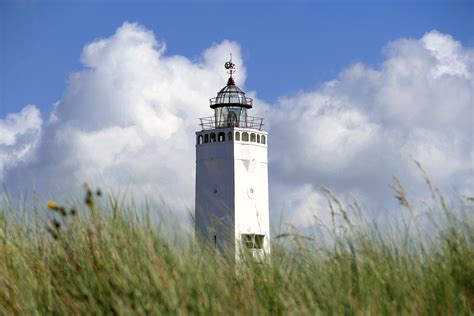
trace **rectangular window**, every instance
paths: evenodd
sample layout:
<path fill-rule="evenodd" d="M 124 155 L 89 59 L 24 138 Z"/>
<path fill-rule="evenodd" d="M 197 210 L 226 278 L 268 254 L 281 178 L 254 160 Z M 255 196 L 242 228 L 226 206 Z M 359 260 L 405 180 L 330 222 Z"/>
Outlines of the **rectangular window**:
<path fill-rule="evenodd" d="M 241 236 L 242 244 L 248 249 L 263 249 L 263 247 L 264 239 L 265 235 L 255 234 L 242 234 Z"/>
<path fill-rule="evenodd" d="M 264 235 L 255 235 L 255 239 L 254 241 L 255 249 L 263 249 L 264 237 Z"/>

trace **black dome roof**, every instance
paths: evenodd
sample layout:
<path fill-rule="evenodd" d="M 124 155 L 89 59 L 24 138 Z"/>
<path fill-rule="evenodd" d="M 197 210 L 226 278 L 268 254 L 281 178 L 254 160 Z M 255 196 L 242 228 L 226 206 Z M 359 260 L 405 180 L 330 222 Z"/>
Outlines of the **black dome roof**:
<path fill-rule="evenodd" d="M 226 86 L 220 90 L 215 98 L 210 99 L 210 107 L 214 109 L 218 107 L 231 106 L 238 106 L 248 108 L 252 108 L 252 98 L 247 98 L 244 93 L 239 87 L 235 85 L 234 78 L 230 77 Z"/>

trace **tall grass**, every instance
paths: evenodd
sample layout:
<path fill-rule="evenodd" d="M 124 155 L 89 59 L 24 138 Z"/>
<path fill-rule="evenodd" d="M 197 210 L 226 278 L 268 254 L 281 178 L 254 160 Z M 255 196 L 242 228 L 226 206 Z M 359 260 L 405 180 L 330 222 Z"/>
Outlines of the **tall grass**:
<path fill-rule="evenodd" d="M 84 205 L 72 210 L 50 202 L 47 220 L 42 215 L 28 221 L 12 214 L 15 210 L 6 202 L 0 215 L 0 314 L 194 314 L 217 315 L 240 314 L 380 314 L 470 315 L 474 311 L 474 223 L 469 200 L 452 209 L 438 191 L 432 190 L 434 204 L 430 205 L 429 223 L 416 221 L 419 214 L 408 200 L 402 186 L 397 183 L 395 190 L 398 200 L 414 215 L 395 232 L 380 228 L 365 217 L 358 204 L 352 204 L 353 211 L 347 210 L 331 192 L 327 191 L 334 221 L 319 238 L 307 238 L 293 228 L 273 237 L 272 254 L 259 264 L 249 259 L 236 265 L 231 255 L 217 254 L 207 246 L 196 244 L 191 237 L 180 243 L 169 238 L 169 230 L 163 235 L 163 226 L 154 226 L 148 212 L 118 204 L 113 198 L 97 197 L 97 193 L 87 188 Z"/>

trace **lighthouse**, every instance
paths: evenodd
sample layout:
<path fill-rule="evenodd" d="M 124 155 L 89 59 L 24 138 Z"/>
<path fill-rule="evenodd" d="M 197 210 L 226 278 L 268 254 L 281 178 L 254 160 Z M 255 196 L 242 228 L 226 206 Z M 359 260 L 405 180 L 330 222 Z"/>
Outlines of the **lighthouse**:
<path fill-rule="evenodd" d="M 195 232 L 198 237 L 207 241 L 220 251 L 234 253 L 237 261 L 249 254 L 258 260 L 270 251 L 268 179 L 268 133 L 263 130 L 263 119 L 248 115 L 253 106 L 253 98 L 246 97 L 244 92 L 237 86 L 233 76 L 235 66 L 231 60 L 224 65 L 229 74 L 227 85 L 218 92 L 216 97 L 210 99 L 210 107 L 213 112 L 212 116 L 200 118 L 200 130 L 196 132 L 196 176 L 195 199 Z"/>

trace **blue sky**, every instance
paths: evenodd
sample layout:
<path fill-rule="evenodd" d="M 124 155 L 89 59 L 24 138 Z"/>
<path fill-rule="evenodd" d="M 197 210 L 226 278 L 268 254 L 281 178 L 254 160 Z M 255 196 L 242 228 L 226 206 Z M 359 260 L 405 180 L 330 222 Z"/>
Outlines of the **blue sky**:
<path fill-rule="evenodd" d="M 389 42 L 398 38 L 420 38 L 424 33 L 434 29 L 451 35 L 466 46 L 474 46 L 474 1 L 279 1 L 207 2 L 164 1 L 156 3 L 145 1 L 17 1 L 0 1 L 0 117 L 19 110 L 26 104 L 35 103 L 44 114 L 52 110 L 52 104 L 62 98 L 69 74 L 82 68 L 79 60 L 83 46 L 95 39 L 109 36 L 125 21 L 138 22 L 154 32 L 157 37 L 167 43 L 167 54 L 177 54 L 193 59 L 198 58 L 202 51 L 213 43 L 226 39 L 234 40 L 240 43 L 248 74 L 246 84 L 248 89 L 256 90 L 261 98 L 273 103 L 277 97 L 316 87 L 323 82 L 335 78 L 344 67 L 357 62 L 376 66 L 384 59 L 382 48 Z"/>

